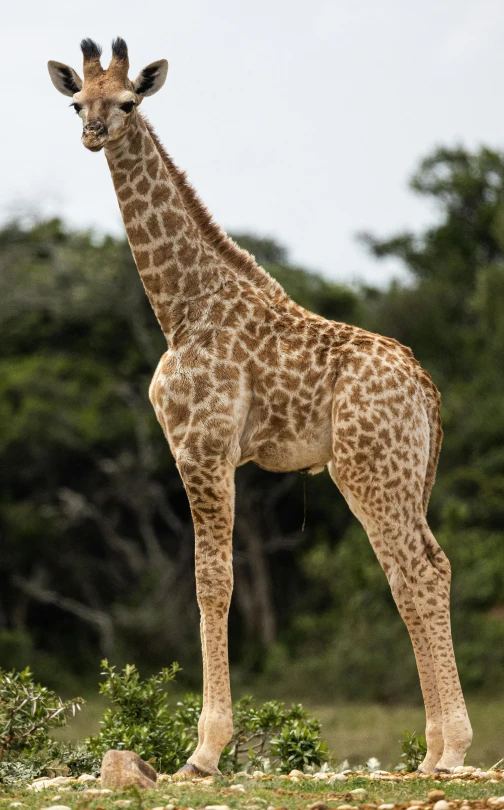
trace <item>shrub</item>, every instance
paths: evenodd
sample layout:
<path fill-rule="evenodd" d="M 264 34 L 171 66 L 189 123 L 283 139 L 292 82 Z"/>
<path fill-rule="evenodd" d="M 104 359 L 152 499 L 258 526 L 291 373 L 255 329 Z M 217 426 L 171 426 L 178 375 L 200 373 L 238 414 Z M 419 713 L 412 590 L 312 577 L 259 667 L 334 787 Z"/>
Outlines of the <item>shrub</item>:
<path fill-rule="evenodd" d="M 155 766 L 158 770 L 171 772 L 182 766 L 197 744 L 198 732 L 197 726 L 201 707 L 201 698 L 188 694 L 171 709 L 166 685 L 173 681 L 179 669 L 177 664 L 143 681 L 134 665 L 128 665 L 120 672 L 103 660 L 105 680 L 100 686 L 100 692 L 111 700 L 112 706 L 104 712 L 101 732 L 86 741 L 87 749 L 96 756 L 101 756 L 111 748 L 132 750 Z M 234 705 L 234 731 L 232 741 L 222 754 L 220 766 L 223 771 L 229 772 L 245 766 L 264 767 L 268 762 L 285 770 L 319 764 L 327 758 L 326 745 L 320 741 L 320 724 L 306 712 L 300 704 L 287 709 L 282 702 L 272 701 L 258 706 L 251 696 L 245 696 Z"/>
<path fill-rule="evenodd" d="M 417 769 L 425 757 L 427 752 L 427 743 L 424 735 L 417 735 L 415 731 L 412 733 L 405 731 L 400 741 L 402 750 L 400 761 L 404 764 L 406 771 L 412 772 L 417 770 Z"/>

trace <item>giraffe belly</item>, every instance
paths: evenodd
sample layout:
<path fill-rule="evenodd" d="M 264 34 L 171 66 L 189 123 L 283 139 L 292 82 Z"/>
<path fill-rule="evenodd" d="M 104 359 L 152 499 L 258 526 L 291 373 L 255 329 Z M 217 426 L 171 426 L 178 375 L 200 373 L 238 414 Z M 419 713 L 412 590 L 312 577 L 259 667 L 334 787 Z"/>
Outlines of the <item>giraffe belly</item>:
<path fill-rule="evenodd" d="M 292 442 L 274 438 L 270 438 L 251 443 L 247 446 L 241 443 L 242 451 L 242 458 L 241 463 L 252 461 L 262 468 L 272 472 L 286 472 L 302 470 L 307 470 L 314 474 L 321 472 L 331 459 L 331 433 L 329 424 L 328 430 L 309 437 L 300 437 Z"/>

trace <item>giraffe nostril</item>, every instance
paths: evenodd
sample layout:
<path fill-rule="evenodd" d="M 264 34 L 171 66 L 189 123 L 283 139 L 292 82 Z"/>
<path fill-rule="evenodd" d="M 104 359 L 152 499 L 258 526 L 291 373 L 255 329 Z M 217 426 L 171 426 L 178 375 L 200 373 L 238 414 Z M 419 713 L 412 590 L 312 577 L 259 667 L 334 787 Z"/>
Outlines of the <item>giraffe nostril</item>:
<path fill-rule="evenodd" d="M 84 128 L 84 132 L 97 136 L 106 134 L 107 131 L 104 123 L 98 120 L 94 120 L 87 123 Z"/>

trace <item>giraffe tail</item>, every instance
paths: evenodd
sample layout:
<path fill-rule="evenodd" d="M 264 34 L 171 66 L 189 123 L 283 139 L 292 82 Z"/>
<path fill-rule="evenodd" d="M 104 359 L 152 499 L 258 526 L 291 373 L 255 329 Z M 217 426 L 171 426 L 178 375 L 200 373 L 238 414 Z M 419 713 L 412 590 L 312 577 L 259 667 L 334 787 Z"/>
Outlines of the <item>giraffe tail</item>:
<path fill-rule="evenodd" d="M 439 392 L 429 374 L 422 369 L 420 373 L 419 378 L 424 395 L 425 406 L 429 424 L 429 455 L 426 472 L 423 496 L 423 503 L 425 514 L 427 513 L 428 504 L 431 492 L 435 479 L 443 434 L 440 413 L 440 404 L 441 400 Z"/>

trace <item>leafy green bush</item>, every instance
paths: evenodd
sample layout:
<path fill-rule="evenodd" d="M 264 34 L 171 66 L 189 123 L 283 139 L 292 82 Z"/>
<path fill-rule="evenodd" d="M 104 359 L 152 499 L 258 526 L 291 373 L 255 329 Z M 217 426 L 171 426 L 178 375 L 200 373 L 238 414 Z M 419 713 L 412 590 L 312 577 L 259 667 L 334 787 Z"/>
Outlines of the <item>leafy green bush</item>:
<path fill-rule="evenodd" d="M 120 673 L 104 659 L 102 664 L 105 681 L 100 684 L 100 693 L 111 701 L 112 706 L 105 710 L 101 723 L 102 728 L 98 734 L 87 739 L 86 746 L 91 753 L 101 757 L 109 749 L 133 750 L 144 759 L 152 762 L 158 770 L 170 772 L 177 769 L 186 761 L 197 741 L 197 724 L 200 707 L 194 698 L 188 697 L 172 711 L 169 705 L 169 696 L 165 686 L 174 679 L 179 668 L 177 663 L 159 673 L 143 680 L 134 665 L 127 665 Z"/>
<path fill-rule="evenodd" d="M 400 741 L 402 750 L 400 760 L 404 765 L 406 771 L 411 772 L 416 771 L 419 766 L 426 756 L 427 750 L 427 743 L 424 735 L 418 735 L 414 732 L 405 731 Z"/>
<path fill-rule="evenodd" d="M 177 664 L 143 680 L 134 665 L 127 665 L 120 673 L 105 660 L 102 664 L 105 680 L 100 686 L 100 692 L 113 703 L 103 715 L 101 732 L 85 741 L 88 751 L 96 756 L 102 756 L 110 748 L 133 750 L 144 759 L 151 761 L 158 770 L 172 772 L 184 763 L 197 744 L 199 715 L 201 710 L 201 698 L 188 694 L 171 709 L 166 685 L 173 681 L 179 669 Z M 223 771 L 230 772 L 249 766 L 259 767 L 276 766 L 285 771 L 295 767 L 302 768 L 308 765 L 318 765 L 327 758 L 326 745 L 320 741 L 320 724 L 306 712 L 300 704 L 287 709 L 282 702 L 272 701 L 257 707 L 252 697 L 246 696 L 234 705 L 234 731 L 232 741 L 222 754 L 220 766 Z"/>
<path fill-rule="evenodd" d="M 34 682 L 30 669 L 28 667 L 20 672 L 13 671 L 8 673 L 0 669 L 0 761 L 5 757 L 18 755 L 28 749 L 33 752 L 45 749 L 53 742 L 50 736 L 51 729 L 65 725 L 69 714 L 73 715 L 83 702 L 82 698 L 76 698 L 70 701 L 62 701 L 54 692 Z"/>
<path fill-rule="evenodd" d="M 73 716 L 83 702 L 81 698 L 63 702 L 55 693 L 35 682 L 29 667 L 21 671 L 6 672 L 0 668 L 0 781 L 8 782 L 20 779 L 30 779 L 43 775 L 61 775 L 96 771 L 99 764 L 91 754 L 81 746 L 75 747 L 56 742 L 51 736 L 51 731 L 66 724 L 68 716 Z"/>

